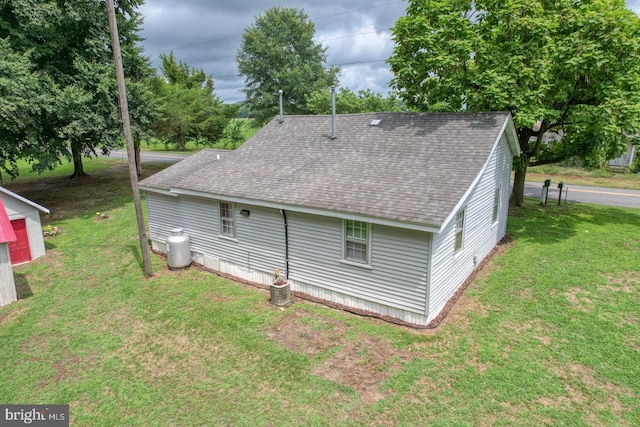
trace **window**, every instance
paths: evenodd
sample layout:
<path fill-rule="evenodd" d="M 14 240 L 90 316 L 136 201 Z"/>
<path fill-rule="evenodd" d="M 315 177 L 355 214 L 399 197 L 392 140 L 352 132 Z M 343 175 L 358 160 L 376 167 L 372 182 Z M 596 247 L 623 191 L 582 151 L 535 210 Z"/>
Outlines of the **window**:
<path fill-rule="evenodd" d="M 351 220 L 345 220 L 345 241 L 344 258 L 349 261 L 353 261 L 366 264 L 368 263 L 369 233 L 369 224 L 364 222 Z"/>
<path fill-rule="evenodd" d="M 455 239 L 455 246 L 454 253 L 461 251 L 463 246 L 463 236 L 465 216 L 465 210 L 461 210 L 463 211 L 458 212 L 456 216 Z"/>
<path fill-rule="evenodd" d="M 221 235 L 234 238 L 236 237 L 235 219 L 234 210 L 234 205 L 230 202 L 220 201 L 220 227 Z"/>
<path fill-rule="evenodd" d="M 496 187 L 494 196 L 493 213 L 493 223 L 495 223 L 498 221 L 498 217 L 500 204 L 500 187 Z"/>

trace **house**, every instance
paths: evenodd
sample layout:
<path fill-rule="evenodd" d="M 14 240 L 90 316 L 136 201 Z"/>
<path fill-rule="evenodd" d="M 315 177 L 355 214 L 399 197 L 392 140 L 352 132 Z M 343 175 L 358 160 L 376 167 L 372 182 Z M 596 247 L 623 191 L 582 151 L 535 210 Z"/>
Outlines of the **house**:
<path fill-rule="evenodd" d="M 629 135 L 627 137 L 626 146 L 624 150 L 615 153 L 615 158 L 607 160 L 607 166 L 613 170 L 624 170 L 633 167 L 633 164 L 636 157 L 637 151 L 635 143 L 638 139 L 638 135 Z M 564 132 L 561 130 L 555 130 L 544 133 L 542 142 L 550 147 L 552 144 L 561 142 L 561 141 L 564 136 Z M 564 162 L 567 166 L 572 165 L 577 165 L 582 166 L 583 162 L 579 157 L 573 156 Z M 537 122 L 533 128 L 534 132 L 540 129 L 541 122 Z M 530 143 L 535 143 L 537 136 L 531 136 L 529 140 Z"/>
<path fill-rule="evenodd" d="M 15 265 L 29 261 L 45 255 L 45 248 L 40 217 L 40 212 L 48 214 L 48 209 L 5 188 L 0 187 L 0 198 L 3 202 L 17 240 L 13 242 L 9 245 L 12 263 Z"/>
<path fill-rule="evenodd" d="M 17 295 L 10 256 L 9 248 L 9 244 L 15 241 L 16 237 L 3 204 L 2 199 L 0 199 L 0 308 L 17 300 Z"/>
<path fill-rule="evenodd" d="M 175 226 L 190 236 L 192 259 L 208 268 L 252 282 L 270 284 L 275 267 L 290 281 L 292 292 L 349 309 L 389 317 L 415 325 L 428 325 L 442 310 L 444 306 L 505 235 L 512 159 L 520 154 L 512 118 L 508 112 L 481 113 L 375 113 L 328 116 L 289 116 L 271 121 L 235 152 L 204 150 L 140 182 L 146 192 L 150 235 L 154 251 L 167 252 L 165 241 Z"/>
<path fill-rule="evenodd" d="M 617 153 L 617 157 L 607 162 L 607 165 L 612 168 L 623 169 L 630 168 L 633 164 L 636 154 L 636 144 L 635 146 L 630 138 L 627 142 L 627 148 L 626 152 Z"/>

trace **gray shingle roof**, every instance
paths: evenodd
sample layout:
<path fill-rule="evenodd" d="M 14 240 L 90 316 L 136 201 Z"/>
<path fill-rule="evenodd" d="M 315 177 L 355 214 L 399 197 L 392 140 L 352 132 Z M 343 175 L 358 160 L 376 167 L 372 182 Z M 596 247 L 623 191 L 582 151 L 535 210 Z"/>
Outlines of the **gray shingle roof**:
<path fill-rule="evenodd" d="M 332 116 L 285 116 L 282 124 L 275 118 L 236 151 L 225 153 L 213 150 L 204 150 L 142 181 L 141 185 L 149 191 L 179 189 L 281 205 L 285 208 L 311 208 L 439 227 L 444 222 L 481 171 L 511 116 L 506 112 L 485 113 L 368 113 L 337 116 L 337 138 L 331 140 Z M 373 120 L 381 120 L 378 126 L 371 125 Z"/>

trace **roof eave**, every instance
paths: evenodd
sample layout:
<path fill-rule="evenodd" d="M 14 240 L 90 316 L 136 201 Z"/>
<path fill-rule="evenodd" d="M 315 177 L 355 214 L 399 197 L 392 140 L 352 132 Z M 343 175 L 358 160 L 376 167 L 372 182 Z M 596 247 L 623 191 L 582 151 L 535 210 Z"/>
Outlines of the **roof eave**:
<path fill-rule="evenodd" d="M 169 196 L 176 197 L 177 195 L 176 193 L 172 193 L 170 189 L 154 187 L 154 186 L 143 185 L 139 185 L 140 190 L 144 190 L 144 191 L 157 193 Z"/>
<path fill-rule="evenodd" d="M 489 161 L 494 154 L 504 133 L 505 135 L 512 154 L 515 157 L 521 154 L 516 133 L 511 114 L 508 113 L 489 154 L 483 166 L 465 193 L 458 202 L 454 208 L 438 230 L 438 233 L 442 232 L 452 220 L 458 212 L 467 202 L 467 200 L 476 187 L 479 181 L 485 172 Z"/>
<path fill-rule="evenodd" d="M 521 154 L 520 146 L 518 140 L 517 132 L 513 121 L 511 113 L 509 111 L 507 118 L 504 123 L 500 133 L 501 135 L 504 131 L 506 137 L 513 156 L 518 158 Z"/>
<path fill-rule="evenodd" d="M 359 214 L 305 206 L 299 206 L 263 200 L 253 199 L 198 191 L 179 188 L 172 188 L 169 195 L 176 196 L 181 195 L 233 202 L 275 209 L 336 218 L 356 220 L 375 224 L 401 228 L 432 233 L 437 233 L 440 229 L 439 225 L 435 225 L 406 222 L 390 219 Z M 153 188 L 148 188 L 147 191 L 157 192 L 161 194 L 167 194 L 166 190 L 160 190 Z"/>
<path fill-rule="evenodd" d="M 39 210 L 47 214 L 51 213 L 48 209 L 36 203 L 17 194 L 3 187 L 0 187 L 0 192 L 2 192 L 8 195 L 9 196 L 14 198 Z"/>

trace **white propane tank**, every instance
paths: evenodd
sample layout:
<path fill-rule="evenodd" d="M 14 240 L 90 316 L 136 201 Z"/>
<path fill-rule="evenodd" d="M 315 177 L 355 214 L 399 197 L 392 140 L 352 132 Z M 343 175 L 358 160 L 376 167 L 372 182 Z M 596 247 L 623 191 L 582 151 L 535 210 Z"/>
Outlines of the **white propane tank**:
<path fill-rule="evenodd" d="M 190 240 L 188 235 L 183 234 L 183 228 L 175 228 L 171 230 L 171 235 L 166 239 L 167 249 L 167 260 L 169 269 L 175 270 L 178 269 L 183 269 L 187 267 L 191 264 Z"/>

